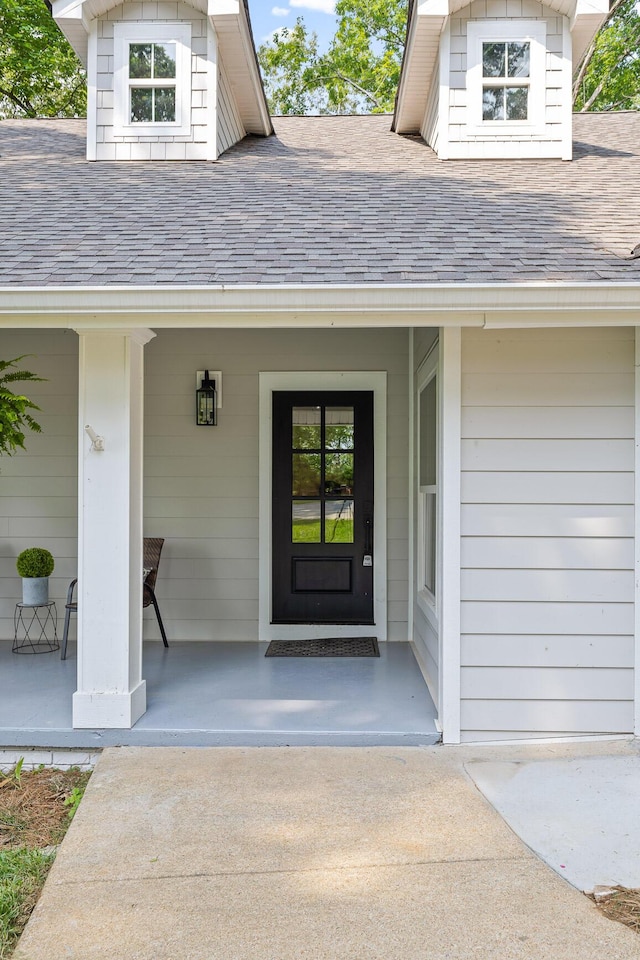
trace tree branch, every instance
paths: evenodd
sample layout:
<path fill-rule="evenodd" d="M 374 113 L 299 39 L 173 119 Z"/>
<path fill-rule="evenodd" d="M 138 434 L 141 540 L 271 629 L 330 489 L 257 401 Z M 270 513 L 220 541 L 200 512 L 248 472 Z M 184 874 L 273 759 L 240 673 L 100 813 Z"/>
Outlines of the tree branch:
<path fill-rule="evenodd" d="M 611 70 L 603 76 L 579 112 L 583 113 L 588 111 L 602 91 L 605 85 L 627 57 L 634 52 L 636 48 L 635 47 L 627 47 L 620 56 Z"/>
<path fill-rule="evenodd" d="M 379 100 L 372 94 L 353 80 L 353 79 L 339 72 L 333 72 L 330 76 L 326 75 L 328 79 L 333 78 L 338 79 L 351 86 L 359 92 L 376 106 L 381 107 Z"/>
<path fill-rule="evenodd" d="M 603 31 L 608 27 L 611 21 L 619 9 L 627 0 L 615 0 L 607 16 L 587 50 L 581 62 L 573 87 L 573 104 L 575 104 L 582 82 L 588 69 L 596 49 L 598 39 Z M 584 113 L 584 110 L 579 111 Z"/>
<path fill-rule="evenodd" d="M 0 96 L 4 96 L 16 105 L 30 118 L 36 118 L 36 111 L 30 103 L 23 101 L 11 91 L 0 88 Z"/>

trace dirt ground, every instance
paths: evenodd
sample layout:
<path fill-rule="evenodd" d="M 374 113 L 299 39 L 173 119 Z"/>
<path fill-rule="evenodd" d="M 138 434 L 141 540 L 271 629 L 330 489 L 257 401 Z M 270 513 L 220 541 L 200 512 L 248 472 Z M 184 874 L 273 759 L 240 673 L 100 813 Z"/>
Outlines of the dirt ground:
<path fill-rule="evenodd" d="M 5 774 L 0 773 L 0 851 L 26 847 L 44 848 L 57 845 L 61 840 L 69 824 L 70 818 L 90 774 L 75 769 L 63 771 L 59 770 L 41 769 L 33 771 Z"/>

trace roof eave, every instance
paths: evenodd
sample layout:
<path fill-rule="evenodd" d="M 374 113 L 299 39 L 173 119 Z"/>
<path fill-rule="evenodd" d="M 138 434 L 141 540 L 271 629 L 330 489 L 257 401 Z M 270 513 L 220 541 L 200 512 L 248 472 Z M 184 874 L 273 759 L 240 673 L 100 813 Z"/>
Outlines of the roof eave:
<path fill-rule="evenodd" d="M 152 326 L 156 328 L 182 327 L 271 327 L 466 326 L 499 327 L 640 325 L 640 282 L 538 282 L 523 283 L 313 284 L 276 284 L 185 286 L 100 286 L 0 287 L 0 328 L 34 326 L 63 328 Z"/>

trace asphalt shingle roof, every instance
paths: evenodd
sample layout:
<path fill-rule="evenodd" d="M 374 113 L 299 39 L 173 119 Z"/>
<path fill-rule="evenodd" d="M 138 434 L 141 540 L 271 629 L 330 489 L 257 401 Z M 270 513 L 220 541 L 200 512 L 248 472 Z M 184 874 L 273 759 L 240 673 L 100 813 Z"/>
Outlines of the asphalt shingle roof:
<path fill-rule="evenodd" d="M 9 120 L 0 122 L 0 285 L 194 284 L 590 281 L 640 281 L 640 260 L 625 259 L 640 240 L 640 113 L 578 115 L 574 119 L 575 161 L 440 161 L 421 140 L 391 134 L 389 117 L 291 117 L 274 120 L 275 137 L 245 139 L 215 163 L 124 163 L 84 161 L 84 121 L 71 120 Z"/>

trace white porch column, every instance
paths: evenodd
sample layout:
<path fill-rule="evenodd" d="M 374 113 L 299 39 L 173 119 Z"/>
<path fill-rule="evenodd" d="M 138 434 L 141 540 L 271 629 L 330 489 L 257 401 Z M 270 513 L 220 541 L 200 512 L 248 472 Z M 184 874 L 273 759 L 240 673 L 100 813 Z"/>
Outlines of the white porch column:
<path fill-rule="evenodd" d="M 146 710 L 146 691 L 142 673 L 142 547 L 143 347 L 155 334 L 149 330 L 79 330 L 80 383 L 79 388 L 78 607 L 78 688 L 73 698 L 73 728 L 130 728 Z M 88 424 L 104 442 L 104 450 L 96 449 L 85 429 Z"/>

